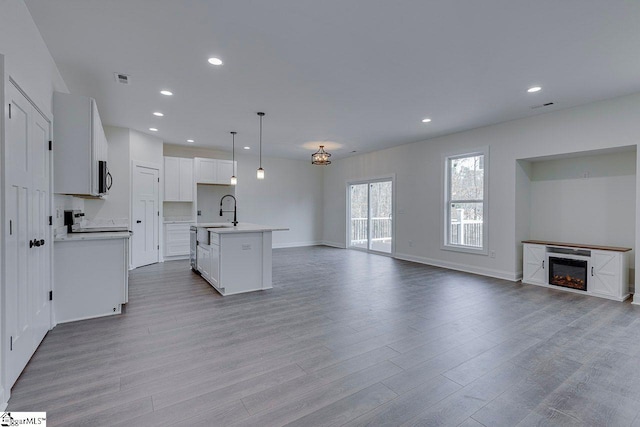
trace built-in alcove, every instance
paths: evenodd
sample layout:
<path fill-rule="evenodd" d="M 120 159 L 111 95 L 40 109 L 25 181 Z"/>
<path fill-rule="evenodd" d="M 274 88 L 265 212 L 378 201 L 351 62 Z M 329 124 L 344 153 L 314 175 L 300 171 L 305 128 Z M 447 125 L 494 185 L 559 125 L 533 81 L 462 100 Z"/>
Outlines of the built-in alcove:
<path fill-rule="evenodd" d="M 517 270 L 522 269 L 522 248 L 521 241 L 530 239 L 598 245 L 629 247 L 634 249 L 629 255 L 629 265 L 634 266 L 635 241 L 636 189 L 636 146 L 603 150 L 572 153 L 560 155 L 516 160 L 516 246 L 518 253 Z M 634 271 L 632 267 L 629 278 L 633 284 Z"/>

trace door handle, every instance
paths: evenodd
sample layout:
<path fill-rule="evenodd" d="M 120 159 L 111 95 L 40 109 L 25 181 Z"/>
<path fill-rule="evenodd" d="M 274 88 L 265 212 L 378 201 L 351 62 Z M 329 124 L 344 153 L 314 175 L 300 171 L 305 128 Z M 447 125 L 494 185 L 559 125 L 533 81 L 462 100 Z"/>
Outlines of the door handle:
<path fill-rule="evenodd" d="M 137 220 L 136 223 L 142 223 L 142 221 L 141 220 Z"/>

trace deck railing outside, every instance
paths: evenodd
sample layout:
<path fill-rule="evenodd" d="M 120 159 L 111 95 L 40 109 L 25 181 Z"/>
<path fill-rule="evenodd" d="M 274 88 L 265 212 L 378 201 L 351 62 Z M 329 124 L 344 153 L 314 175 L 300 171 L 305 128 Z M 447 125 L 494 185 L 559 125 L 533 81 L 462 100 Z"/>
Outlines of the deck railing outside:
<path fill-rule="evenodd" d="M 452 221 L 451 223 L 450 244 L 467 246 L 478 247 L 482 247 L 483 243 L 483 220 L 463 220 L 461 221 Z"/>
<path fill-rule="evenodd" d="M 371 219 L 371 241 L 391 241 L 392 237 L 392 219 L 389 217 L 375 217 Z M 351 218 L 351 244 L 366 243 L 368 239 L 367 230 L 367 218 Z"/>

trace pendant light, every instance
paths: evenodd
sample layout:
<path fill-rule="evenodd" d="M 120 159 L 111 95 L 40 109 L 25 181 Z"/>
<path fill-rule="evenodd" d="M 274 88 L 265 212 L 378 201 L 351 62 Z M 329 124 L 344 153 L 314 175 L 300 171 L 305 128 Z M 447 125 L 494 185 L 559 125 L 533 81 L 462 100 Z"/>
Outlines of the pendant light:
<path fill-rule="evenodd" d="M 265 174 L 261 164 L 262 154 L 262 124 L 263 116 L 266 114 L 263 112 L 259 112 L 257 113 L 260 118 L 260 137 L 259 141 L 260 147 L 259 159 L 260 157 L 259 163 L 259 167 L 257 171 L 257 179 L 262 180 L 264 179 Z"/>
<path fill-rule="evenodd" d="M 237 185 L 237 179 L 235 175 L 235 136 L 238 132 L 233 131 L 229 133 L 233 134 L 232 135 L 232 159 L 233 169 L 232 176 L 230 179 L 230 184 L 233 185 Z"/>
<path fill-rule="evenodd" d="M 327 165 L 331 164 L 331 162 L 328 158 L 332 155 L 324 150 L 324 145 L 320 145 L 319 150 L 315 153 L 311 155 L 312 159 L 312 164 L 317 165 Z"/>

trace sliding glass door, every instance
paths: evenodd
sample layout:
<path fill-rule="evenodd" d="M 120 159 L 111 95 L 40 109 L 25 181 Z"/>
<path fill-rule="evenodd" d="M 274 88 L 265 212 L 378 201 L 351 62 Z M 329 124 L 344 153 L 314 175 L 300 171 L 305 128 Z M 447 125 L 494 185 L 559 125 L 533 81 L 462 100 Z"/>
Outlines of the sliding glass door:
<path fill-rule="evenodd" d="M 393 183 L 391 179 L 383 179 L 349 184 L 348 192 L 349 202 L 349 218 L 348 222 L 349 236 L 349 247 L 390 254 L 393 249 L 393 225 L 392 221 L 393 203 Z"/>

